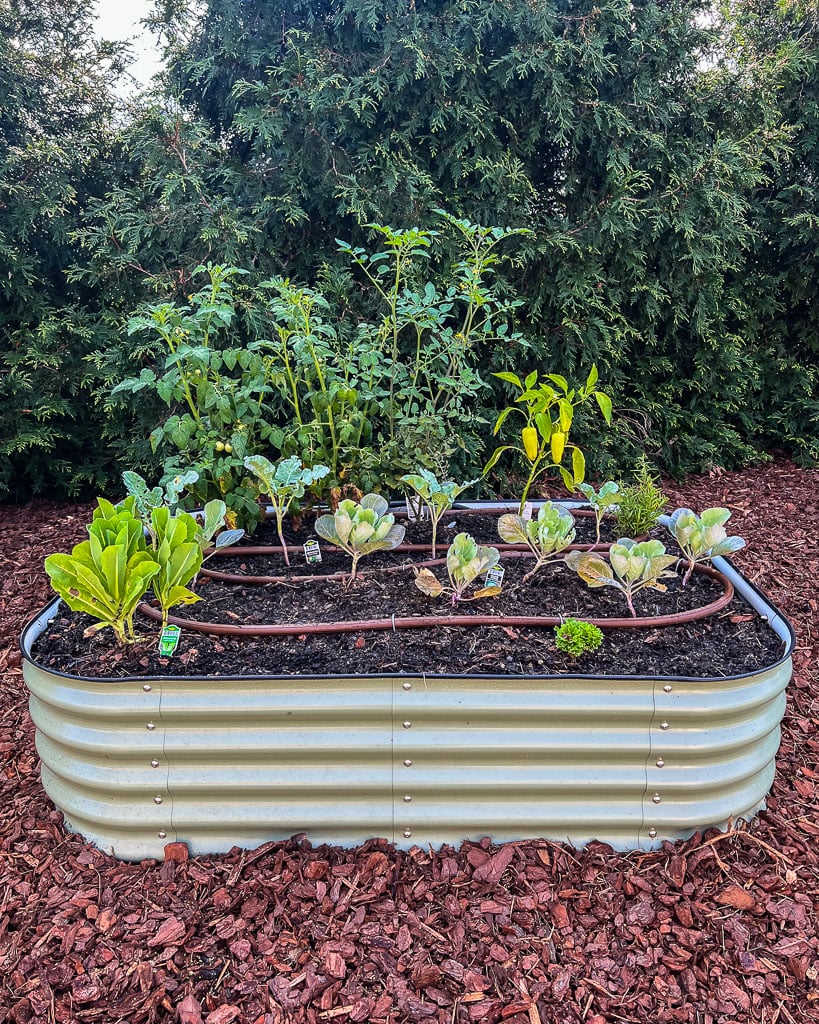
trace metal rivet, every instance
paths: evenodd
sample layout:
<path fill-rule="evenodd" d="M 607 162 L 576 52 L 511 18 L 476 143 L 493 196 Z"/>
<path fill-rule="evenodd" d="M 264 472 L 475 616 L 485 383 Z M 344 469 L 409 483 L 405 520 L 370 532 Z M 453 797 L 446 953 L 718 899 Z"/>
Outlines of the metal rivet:
<path fill-rule="evenodd" d="M 403 832 L 403 836 L 406 838 L 410 838 L 412 834 L 410 830 L 406 828 Z"/>
<path fill-rule="evenodd" d="M 667 684 L 663 686 L 663 691 L 667 693 L 673 692 L 672 691 L 672 686 L 669 684 Z"/>
<path fill-rule="evenodd" d="M 407 729 L 411 728 L 411 721 L 404 721 L 403 724 L 403 729 Z"/>
<path fill-rule="evenodd" d="M 656 762 L 656 767 L 660 768 L 664 767 L 665 763 L 663 759 L 659 758 Z"/>
<path fill-rule="evenodd" d="M 149 722 L 148 724 L 147 722 L 146 728 L 148 731 L 152 731 L 155 729 L 155 725 L 153 722 Z"/>
<path fill-rule="evenodd" d="M 151 692 L 152 689 L 151 685 L 146 683 L 142 687 L 144 692 Z"/>
<path fill-rule="evenodd" d="M 403 799 L 405 803 L 410 803 L 412 800 L 412 796 L 407 794 L 408 795 L 404 795 Z"/>
<path fill-rule="evenodd" d="M 668 730 L 670 724 L 666 721 L 661 721 L 660 726 L 661 730 Z"/>
<path fill-rule="evenodd" d="M 657 793 L 655 793 L 652 798 L 652 799 L 655 804 L 659 804 L 661 801 L 661 796 Z"/>
<path fill-rule="evenodd" d="M 408 767 L 412 766 L 413 763 L 411 759 L 405 759 L 403 763 L 404 763 L 404 766 Z"/>
<path fill-rule="evenodd" d="M 154 797 L 154 801 L 156 805 L 162 804 L 163 800 L 164 799 L 160 796 L 158 795 Z"/>
<path fill-rule="evenodd" d="M 402 684 L 404 691 L 408 691 L 411 689 L 411 685 L 409 682 L 405 682 Z"/>
<path fill-rule="evenodd" d="M 166 838 L 167 834 L 166 831 L 162 830 L 158 832 L 158 837 L 162 839 Z"/>
<path fill-rule="evenodd" d="M 160 763 L 158 760 L 154 759 L 151 762 L 151 767 L 156 768 L 158 768 Z"/>
<path fill-rule="evenodd" d="M 657 830 L 655 828 L 651 828 L 648 834 L 650 838 L 656 838 L 657 834 Z"/>

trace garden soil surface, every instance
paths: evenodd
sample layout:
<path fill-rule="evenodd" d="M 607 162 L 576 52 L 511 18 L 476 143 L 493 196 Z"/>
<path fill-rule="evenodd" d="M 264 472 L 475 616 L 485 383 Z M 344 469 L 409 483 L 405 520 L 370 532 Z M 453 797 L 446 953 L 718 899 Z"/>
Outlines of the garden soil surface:
<path fill-rule="evenodd" d="M 819 617 L 817 613 L 819 473 L 781 461 L 741 472 L 720 473 L 665 487 L 675 504 L 731 507 L 731 528 L 750 542 L 734 561 L 793 621 L 798 639 L 774 787 L 766 810 L 749 826 L 723 833 L 711 832 L 651 853 L 617 854 L 598 842 L 581 851 L 542 840 L 493 845 L 488 839 L 455 849 L 398 851 L 380 839 L 353 849 L 311 846 L 304 836 L 222 856 L 190 858 L 181 843 L 168 847 L 166 863 L 123 864 L 69 835 L 42 791 L 16 637 L 25 620 L 50 597 L 41 559 L 82 539 L 91 505 L 5 507 L 0 525 L 0 667 L 5 683 L 0 700 L 0 1022 L 274 1024 L 281 1022 L 510 1022 L 514 1024 L 613 1024 L 617 1023 L 764 1024 L 819 1021 L 819 789 L 817 718 L 819 714 Z"/>

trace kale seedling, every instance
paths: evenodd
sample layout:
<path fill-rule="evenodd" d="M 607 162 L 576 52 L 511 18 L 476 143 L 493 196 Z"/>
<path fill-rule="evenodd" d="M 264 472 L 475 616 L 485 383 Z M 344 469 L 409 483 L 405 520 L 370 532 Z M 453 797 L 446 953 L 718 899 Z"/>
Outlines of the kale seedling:
<path fill-rule="evenodd" d="M 555 558 L 571 544 L 575 537 L 574 520 L 570 512 L 551 502 L 545 502 L 539 510 L 537 519 L 524 520 L 519 514 L 506 514 L 501 516 L 498 522 L 498 532 L 501 539 L 508 543 L 525 543 L 536 558 L 535 566 L 522 578 L 524 583 L 544 565 Z"/>
<path fill-rule="evenodd" d="M 468 597 L 464 593 L 478 576 L 498 564 L 500 556 L 497 548 L 486 546 L 479 546 L 468 533 L 458 533 L 447 551 L 446 564 L 449 581 L 449 586 L 442 584 L 431 570 L 425 568 L 415 569 L 416 577 L 415 584 L 426 596 L 437 597 L 444 593 L 450 593 L 453 607 L 458 601 L 494 596 L 501 592 L 501 588 L 497 586 L 484 587 Z"/>
<path fill-rule="evenodd" d="M 619 485 L 613 481 L 608 481 L 601 485 L 600 490 L 596 491 L 591 485 L 583 483 L 577 484 L 577 489 L 583 495 L 595 514 L 596 536 L 593 548 L 600 544 L 600 534 L 602 518 L 607 510 L 618 506 L 620 502 Z"/>
<path fill-rule="evenodd" d="M 278 536 L 281 542 L 285 563 L 290 565 L 287 547 L 283 534 L 283 518 L 293 502 L 304 495 L 306 488 L 328 475 L 330 471 L 327 466 L 317 465 L 310 468 L 304 467 L 298 456 L 293 456 L 275 465 L 262 455 L 255 455 L 244 458 L 244 466 L 258 478 L 261 492 L 268 495 L 274 510 Z"/>
<path fill-rule="evenodd" d="M 746 545 L 744 539 L 738 536 L 728 536 L 723 524 L 730 518 L 731 512 L 726 508 L 715 507 L 704 510 L 699 517 L 689 508 L 677 508 L 670 517 L 669 528 L 687 560 L 688 567 L 683 580 L 683 586 L 687 583 L 696 564 L 710 561 L 713 557 L 726 555 L 741 549 Z"/>
<path fill-rule="evenodd" d="M 387 512 L 389 502 L 380 495 L 366 494 L 359 504 L 350 499 L 342 500 L 334 514 L 326 514 L 319 517 L 315 525 L 316 532 L 327 541 L 339 547 L 352 557 L 352 578 L 356 577 L 358 560 L 364 555 L 383 550 L 392 550 L 402 542 L 405 534 L 405 527 L 395 524 L 394 516 Z"/>
<path fill-rule="evenodd" d="M 449 509 L 460 494 L 478 481 L 477 478 L 460 485 L 453 481 L 440 482 L 433 473 L 422 468 L 417 474 L 410 474 L 402 476 L 400 480 L 414 490 L 429 511 L 432 528 L 432 559 L 436 558 L 437 532 L 439 522 L 444 513 Z"/>
<path fill-rule="evenodd" d="M 559 626 L 555 627 L 555 642 L 557 649 L 575 659 L 585 654 L 594 652 L 601 646 L 603 639 L 603 633 L 598 627 L 586 621 L 569 618 Z"/>
<path fill-rule="evenodd" d="M 677 560 L 675 556 L 666 554 L 665 546 L 659 541 L 651 540 L 638 543 L 626 537 L 613 544 L 609 553 L 610 563 L 599 555 L 589 552 L 573 551 L 566 556 L 565 561 L 592 589 L 610 585 L 621 591 L 625 596 L 631 615 L 636 617 L 633 601 L 634 594 L 647 587 L 663 592 L 667 589 L 660 579 L 673 577 L 676 573 L 665 571 Z"/>

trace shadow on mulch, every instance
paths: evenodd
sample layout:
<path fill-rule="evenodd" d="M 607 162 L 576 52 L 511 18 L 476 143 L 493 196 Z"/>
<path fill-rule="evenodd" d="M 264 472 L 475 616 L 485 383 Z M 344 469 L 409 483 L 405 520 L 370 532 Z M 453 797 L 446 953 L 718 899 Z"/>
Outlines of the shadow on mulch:
<path fill-rule="evenodd" d="M 2 510 L 0 529 L 0 668 L 6 677 L 0 704 L 0 1022 L 263 1024 L 282 1022 L 509 1022 L 513 1024 L 666 1024 L 768 1024 L 819 1021 L 819 898 L 816 734 L 819 643 L 817 616 L 819 473 L 780 463 L 667 486 L 674 503 L 732 508 L 731 529 L 749 541 L 735 561 L 793 621 L 799 639 L 774 787 L 766 810 L 746 831 L 698 836 L 654 853 L 617 854 L 597 843 L 580 852 L 544 841 L 400 852 L 377 840 L 351 850 L 312 846 L 298 838 L 249 851 L 189 860 L 178 846 L 165 863 L 121 864 L 65 832 L 41 788 L 17 645 L 20 626 L 50 596 L 41 559 L 82 539 L 89 506 L 36 504 Z"/>

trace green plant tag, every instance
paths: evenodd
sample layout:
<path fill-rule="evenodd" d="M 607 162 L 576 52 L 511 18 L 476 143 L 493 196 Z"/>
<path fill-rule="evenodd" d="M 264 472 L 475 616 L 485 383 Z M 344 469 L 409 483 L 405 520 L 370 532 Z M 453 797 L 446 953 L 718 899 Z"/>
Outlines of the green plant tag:
<path fill-rule="evenodd" d="M 485 577 L 485 588 L 493 587 L 502 588 L 505 569 L 499 566 L 494 566 L 488 570 Z"/>
<path fill-rule="evenodd" d="M 317 564 L 322 562 L 322 556 L 319 541 L 312 539 L 304 543 L 303 547 L 307 564 Z"/>
<path fill-rule="evenodd" d="M 174 625 L 168 625 L 162 629 L 159 640 L 159 650 L 160 656 L 169 657 L 173 655 L 177 649 L 181 633 L 181 628 Z"/>

